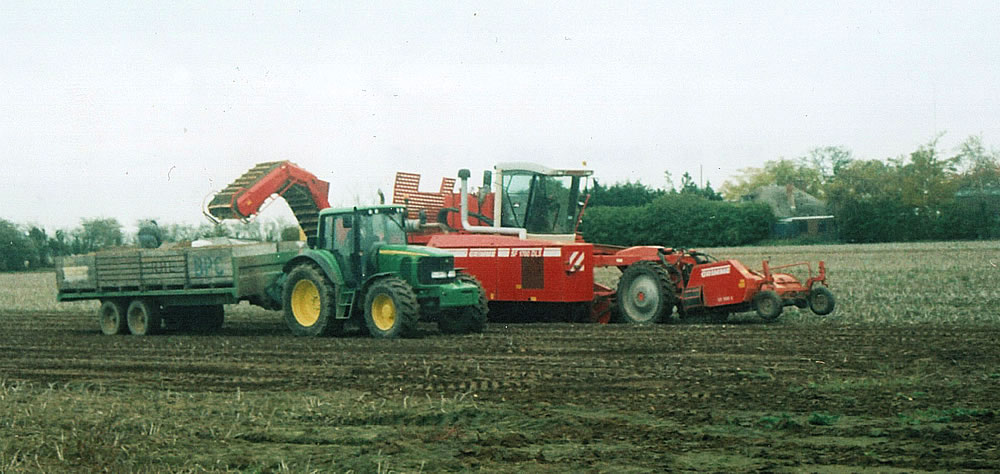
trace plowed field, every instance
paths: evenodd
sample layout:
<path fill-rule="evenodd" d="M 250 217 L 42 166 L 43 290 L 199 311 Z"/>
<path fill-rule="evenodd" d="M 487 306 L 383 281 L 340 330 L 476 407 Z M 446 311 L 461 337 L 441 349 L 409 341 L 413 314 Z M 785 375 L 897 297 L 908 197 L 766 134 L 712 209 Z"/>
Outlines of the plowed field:
<path fill-rule="evenodd" d="M 99 335 L 93 303 L 55 304 L 52 274 L 0 275 L 0 446 L 0 471 L 158 471 L 426 472 L 482 470 L 507 472 L 818 471 L 850 472 L 1000 470 L 1000 397 L 1000 350 L 998 245 L 987 243 L 953 249 L 961 258 L 940 260 L 932 245 L 848 247 L 826 256 L 840 307 L 825 320 L 791 308 L 777 323 L 763 324 L 753 315 L 740 315 L 724 324 L 684 322 L 651 326 L 564 324 L 492 324 L 483 335 L 445 336 L 426 324 L 416 338 L 389 341 L 364 338 L 297 338 L 289 335 L 278 314 L 241 305 L 228 307 L 226 326 L 216 335 L 170 333 L 153 337 Z M 813 260 L 826 248 L 800 248 L 785 255 Z M 739 258 L 750 262 L 769 249 L 743 250 Z"/>
<path fill-rule="evenodd" d="M 9 467 L 35 468 L 24 456 L 37 456 L 44 469 L 109 467 L 189 469 L 289 469 L 377 470 L 381 462 L 392 470 L 485 469 L 515 470 L 614 469 L 869 469 L 942 470 L 1000 468 L 998 412 L 1000 408 L 1000 330 L 994 327 L 924 325 L 886 328 L 835 324 L 764 325 L 748 319 L 725 325 L 675 324 L 650 327 L 583 325 L 494 325 L 482 336 L 448 337 L 436 333 L 430 325 L 419 339 L 380 341 L 365 338 L 315 339 L 289 337 L 277 317 L 231 321 L 221 334 L 208 336 L 108 337 L 97 334 L 91 314 L 41 313 L 0 313 L 5 330 L 0 347 L 0 371 L 4 378 L 2 461 Z M 109 449 L 85 435 L 97 428 L 119 438 L 120 449 L 96 461 L 84 452 Z M 172 459 L 176 445 L 192 451 L 171 465 L 157 465 L 155 458 Z M 54 448 L 66 436 L 78 443 L 61 449 L 77 452 L 76 460 Z M 38 441 L 38 446 L 19 446 L 17 438 Z"/>

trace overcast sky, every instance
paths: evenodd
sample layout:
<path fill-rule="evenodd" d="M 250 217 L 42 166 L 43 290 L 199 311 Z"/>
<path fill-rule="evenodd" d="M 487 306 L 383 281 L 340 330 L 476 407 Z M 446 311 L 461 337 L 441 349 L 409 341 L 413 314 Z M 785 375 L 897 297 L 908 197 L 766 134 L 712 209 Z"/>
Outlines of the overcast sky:
<path fill-rule="evenodd" d="M 0 0 L 0 218 L 54 229 L 75 227 L 82 217 L 113 217 L 129 227 L 149 216 L 164 222 L 199 223 L 203 199 L 259 162 L 288 159 L 331 182 L 331 203 L 374 202 L 376 187 L 389 192 L 395 170 L 423 173 L 425 189 L 436 189 L 441 177 L 469 167 L 476 177 L 500 161 L 533 161 L 554 167 L 590 167 L 603 183 L 631 180 L 662 188 L 667 169 L 678 180 L 685 170 L 718 186 L 740 169 L 782 157 L 795 158 L 818 146 L 845 145 L 860 159 L 905 155 L 943 131 L 942 148 L 948 151 L 969 135 L 980 134 L 990 147 L 1000 143 L 1000 1 L 804 2 L 411 2 L 46 2 Z M 280 216 L 288 210 L 279 206 L 267 212 Z"/>

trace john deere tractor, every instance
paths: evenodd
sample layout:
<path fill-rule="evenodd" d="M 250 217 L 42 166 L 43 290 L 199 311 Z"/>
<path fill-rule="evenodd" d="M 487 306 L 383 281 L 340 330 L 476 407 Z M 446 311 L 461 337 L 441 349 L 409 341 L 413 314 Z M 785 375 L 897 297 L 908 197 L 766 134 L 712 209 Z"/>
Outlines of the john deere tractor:
<path fill-rule="evenodd" d="M 406 245 L 405 212 L 403 206 L 379 205 L 378 206 L 320 210 L 318 214 L 318 230 L 312 245 L 286 264 L 282 298 L 285 321 L 294 334 L 307 336 L 340 334 L 352 320 L 376 338 L 396 338 L 412 333 L 419 319 L 436 320 L 440 329 L 447 333 L 480 332 L 485 328 L 487 308 L 485 293 L 474 277 L 455 271 L 453 254 L 432 247 Z"/>

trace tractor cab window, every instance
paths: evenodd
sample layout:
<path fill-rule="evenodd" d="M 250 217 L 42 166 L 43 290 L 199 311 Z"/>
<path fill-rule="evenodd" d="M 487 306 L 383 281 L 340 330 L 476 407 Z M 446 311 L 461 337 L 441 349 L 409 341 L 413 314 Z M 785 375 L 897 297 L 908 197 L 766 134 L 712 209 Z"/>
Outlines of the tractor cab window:
<path fill-rule="evenodd" d="M 506 227 L 524 227 L 529 233 L 550 234 L 573 233 L 579 211 L 579 194 L 580 178 L 572 176 L 549 176 L 515 171 L 503 174 L 503 205 L 501 226 Z"/>

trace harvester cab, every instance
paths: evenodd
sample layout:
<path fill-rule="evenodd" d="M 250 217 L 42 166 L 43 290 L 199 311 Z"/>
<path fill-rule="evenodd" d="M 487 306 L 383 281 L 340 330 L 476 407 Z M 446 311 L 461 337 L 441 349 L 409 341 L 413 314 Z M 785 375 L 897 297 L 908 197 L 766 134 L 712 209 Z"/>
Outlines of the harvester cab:
<path fill-rule="evenodd" d="M 593 170 L 554 169 L 532 163 L 522 162 L 498 163 L 495 168 L 493 222 L 499 222 L 501 227 L 525 228 L 529 236 L 542 236 L 550 240 L 574 240 L 584 203 L 581 199 L 587 181 Z"/>

